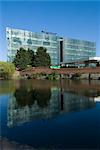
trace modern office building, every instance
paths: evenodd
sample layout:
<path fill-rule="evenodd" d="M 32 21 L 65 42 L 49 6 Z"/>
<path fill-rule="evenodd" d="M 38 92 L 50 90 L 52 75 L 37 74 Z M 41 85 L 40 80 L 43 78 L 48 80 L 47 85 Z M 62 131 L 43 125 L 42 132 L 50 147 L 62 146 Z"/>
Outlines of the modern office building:
<path fill-rule="evenodd" d="M 89 57 L 95 57 L 96 55 L 96 43 L 94 42 L 80 40 L 68 38 L 61 37 L 56 34 L 57 33 L 46 32 L 42 31 L 41 33 L 34 33 L 29 31 L 16 29 L 10 28 L 7 27 L 6 30 L 7 46 L 8 52 L 7 56 L 7 60 L 11 62 L 14 58 L 17 51 L 20 47 L 22 47 L 26 49 L 30 48 L 31 49 L 35 52 L 36 52 L 38 47 L 45 47 L 51 58 L 51 64 L 54 65 L 58 65 L 64 63 L 68 63 L 80 61 L 89 60 Z"/>
<path fill-rule="evenodd" d="M 52 64 L 58 64 L 59 62 L 59 49 L 58 45 L 59 47 L 57 36 L 55 33 L 51 33 L 43 32 L 43 31 L 40 33 L 34 33 L 29 31 L 16 29 L 6 28 L 7 45 L 8 51 L 8 57 L 7 55 L 8 61 L 12 61 L 17 51 L 20 47 L 22 47 L 26 49 L 30 48 L 31 49 L 32 49 L 35 53 L 38 47 L 43 47 L 47 48 L 47 51 L 50 55 Z"/>

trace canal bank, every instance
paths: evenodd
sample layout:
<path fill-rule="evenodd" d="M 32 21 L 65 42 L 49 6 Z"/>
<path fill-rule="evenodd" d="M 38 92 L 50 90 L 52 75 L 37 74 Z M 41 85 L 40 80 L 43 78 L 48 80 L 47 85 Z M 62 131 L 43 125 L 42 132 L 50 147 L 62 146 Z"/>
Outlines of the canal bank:
<path fill-rule="evenodd" d="M 52 69 L 45 67 L 34 67 L 32 68 L 26 69 L 22 71 L 19 72 L 20 77 L 23 78 L 29 78 L 33 79 L 31 78 L 42 79 L 57 79 L 55 80 L 64 79 L 62 78 L 67 79 L 84 79 L 89 80 L 91 79 L 96 80 L 100 80 L 100 67 L 93 68 L 87 67 L 89 68 L 64 68 L 56 69 Z"/>

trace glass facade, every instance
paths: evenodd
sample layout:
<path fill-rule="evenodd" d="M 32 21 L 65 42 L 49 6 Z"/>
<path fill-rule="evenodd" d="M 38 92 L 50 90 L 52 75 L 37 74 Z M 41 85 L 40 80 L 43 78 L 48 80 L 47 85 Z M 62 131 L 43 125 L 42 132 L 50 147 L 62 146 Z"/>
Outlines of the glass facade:
<path fill-rule="evenodd" d="M 80 61 L 89 60 L 89 57 L 95 57 L 96 55 L 96 43 L 94 42 L 80 40 L 74 39 L 64 39 L 63 46 L 63 62 L 66 62 L 67 63 Z"/>
<path fill-rule="evenodd" d="M 51 58 L 51 63 L 55 65 L 55 64 L 59 64 L 59 51 L 58 44 L 59 46 L 56 34 L 45 32 L 38 33 L 34 33 L 29 31 L 16 29 L 8 28 L 6 28 L 7 47 L 8 51 L 7 57 L 7 61 L 12 62 L 18 49 L 20 49 L 20 47 L 22 47 L 26 49 L 27 50 L 29 48 L 35 52 L 36 52 L 38 47 L 45 47 Z"/>
<path fill-rule="evenodd" d="M 94 42 L 80 40 L 68 38 L 62 38 L 54 33 L 46 32 L 42 31 L 41 33 L 34 33 L 29 31 L 16 29 L 8 28 L 7 26 L 6 30 L 7 46 L 8 51 L 7 58 L 7 59 L 9 62 L 13 61 L 13 60 L 18 49 L 20 49 L 20 47 L 22 47 L 26 49 L 30 48 L 31 49 L 35 52 L 36 52 L 38 47 L 45 47 L 51 58 L 51 64 L 54 65 L 59 65 L 61 62 L 66 63 L 74 62 L 78 61 L 87 60 L 90 58 L 88 57 L 95 57 L 96 55 L 96 43 Z"/>

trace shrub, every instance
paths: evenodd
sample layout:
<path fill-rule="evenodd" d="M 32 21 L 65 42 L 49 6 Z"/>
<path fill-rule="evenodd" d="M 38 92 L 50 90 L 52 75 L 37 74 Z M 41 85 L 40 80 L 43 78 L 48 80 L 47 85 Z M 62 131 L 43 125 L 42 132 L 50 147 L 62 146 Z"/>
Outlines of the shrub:
<path fill-rule="evenodd" d="M 10 79 L 14 73 L 15 72 L 15 68 L 14 64 L 6 62 L 0 62 L 0 77 L 4 79 Z"/>

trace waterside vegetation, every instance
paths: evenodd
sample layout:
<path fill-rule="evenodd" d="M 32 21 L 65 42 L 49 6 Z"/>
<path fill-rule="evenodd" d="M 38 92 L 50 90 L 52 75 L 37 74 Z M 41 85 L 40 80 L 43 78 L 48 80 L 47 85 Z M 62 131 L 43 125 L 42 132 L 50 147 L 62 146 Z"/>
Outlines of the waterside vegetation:
<path fill-rule="evenodd" d="M 13 63 L 4 62 L 0 62 L 0 79 L 11 79 L 15 71 L 15 67 Z"/>

